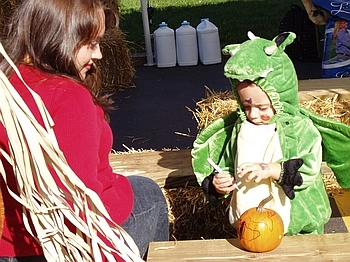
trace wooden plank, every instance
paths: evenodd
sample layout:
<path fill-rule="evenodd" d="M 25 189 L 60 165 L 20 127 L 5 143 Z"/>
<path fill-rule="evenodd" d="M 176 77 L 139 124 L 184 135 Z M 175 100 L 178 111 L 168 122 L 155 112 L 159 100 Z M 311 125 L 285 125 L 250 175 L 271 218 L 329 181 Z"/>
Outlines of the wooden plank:
<path fill-rule="evenodd" d="M 350 233 L 333 233 L 335 234 L 313 235 L 309 235 L 284 237 L 281 244 L 273 251 L 262 253 L 254 253 L 243 250 L 238 239 L 191 240 L 187 241 L 152 242 L 149 247 L 147 262 L 163 262 L 194 261 L 209 262 L 218 261 L 222 262 L 229 261 L 249 261 L 253 260 L 264 261 L 331 261 L 349 261 L 350 253 Z"/>
<path fill-rule="evenodd" d="M 127 176 L 132 175 L 136 175 L 145 176 L 150 178 L 157 182 L 160 187 L 173 187 L 182 186 L 187 183 L 190 185 L 198 185 L 192 169 L 190 149 L 185 150 L 171 151 L 161 151 L 145 152 L 130 154 L 110 154 L 110 162 L 114 172 L 122 174 Z"/>
<path fill-rule="evenodd" d="M 324 79 L 319 79 L 299 80 L 299 98 L 301 102 L 308 101 L 314 98 L 312 95 L 319 97 L 323 99 L 326 97 L 333 97 L 337 94 L 339 100 L 350 100 L 350 78 L 322 78 Z"/>

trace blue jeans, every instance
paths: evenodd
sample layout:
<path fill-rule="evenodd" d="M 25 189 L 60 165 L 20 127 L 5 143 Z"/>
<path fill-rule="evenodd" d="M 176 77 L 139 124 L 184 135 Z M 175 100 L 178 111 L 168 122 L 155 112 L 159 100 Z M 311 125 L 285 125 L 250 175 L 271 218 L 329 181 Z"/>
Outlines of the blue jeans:
<path fill-rule="evenodd" d="M 146 253 L 150 242 L 163 241 L 169 241 L 169 225 L 167 204 L 163 193 L 158 185 L 152 180 L 148 178 L 139 176 L 127 176 L 133 189 L 134 197 L 134 206 L 130 216 L 121 226 L 133 239 L 140 251 L 140 252 L 142 258 Z"/>

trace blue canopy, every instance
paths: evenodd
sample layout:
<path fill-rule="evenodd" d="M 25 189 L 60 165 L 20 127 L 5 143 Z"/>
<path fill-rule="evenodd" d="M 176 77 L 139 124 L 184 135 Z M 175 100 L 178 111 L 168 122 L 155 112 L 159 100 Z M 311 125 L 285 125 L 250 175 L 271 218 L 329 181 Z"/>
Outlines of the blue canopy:
<path fill-rule="evenodd" d="M 320 7 L 325 10 L 328 11 L 334 20 L 341 19 L 350 20 L 350 1 L 338 0 L 313 0 L 313 4 L 316 6 Z"/>

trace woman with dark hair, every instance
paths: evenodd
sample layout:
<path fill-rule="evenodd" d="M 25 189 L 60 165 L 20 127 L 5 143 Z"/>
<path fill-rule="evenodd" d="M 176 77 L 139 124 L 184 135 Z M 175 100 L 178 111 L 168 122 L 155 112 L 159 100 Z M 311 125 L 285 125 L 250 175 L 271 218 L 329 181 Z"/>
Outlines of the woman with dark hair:
<path fill-rule="evenodd" d="M 133 176 L 127 177 L 114 173 L 109 163 L 109 155 L 112 144 L 112 133 L 107 121 L 107 112 L 111 105 L 108 97 L 99 94 L 101 84 L 98 69 L 94 62 L 102 58 L 99 42 L 106 30 L 118 25 L 118 12 L 105 0 L 23 0 L 16 9 L 8 25 L 6 37 L 2 37 L 2 43 L 9 56 L 18 68 L 27 85 L 40 95 L 54 122 L 54 130 L 59 146 L 73 171 L 84 182 L 87 187 L 95 191 L 100 197 L 114 222 L 122 226 L 134 240 L 138 247 L 142 256 L 146 253 L 149 242 L 167 240 L 169 232 L 167 206 L 164 196 L 156 183 L 149 178 Z M 0 183 L 5 205 L 5 217 L 3 233 L 0 243 L 0 261 L 45 261 L 40 244 L 26 231 L 22 216 L 23 206 L 9 195 L 6 185 L 14 192 L 18 192 L 11 165 L 1 156 L 6 172 L 6 184 L 0 175 Z M 11 83 L 24 100 L 38 121 L 43 124 L 41 115 L 32 96 L 5 59 L 0 57 L 0 68 L 9 79 Z M 5 129 L 0 123 L 0 148 L 8 153 L 10 150 Z M 59 186 L 64 186 L 56 179 Z"/>

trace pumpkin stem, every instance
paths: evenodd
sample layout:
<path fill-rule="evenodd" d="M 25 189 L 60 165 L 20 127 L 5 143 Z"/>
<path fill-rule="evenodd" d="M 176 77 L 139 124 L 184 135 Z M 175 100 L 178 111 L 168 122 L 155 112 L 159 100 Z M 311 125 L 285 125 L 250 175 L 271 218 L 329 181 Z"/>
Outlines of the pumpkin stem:
<path fill-rule="evenodd" d="M 261 201 L 258 206 L 257 209 L 258 212 L 263 212 L 264 210 L 264 205 L 266 204 L 273 199 L 273 195 L 271 193 L 269 196 Z"/>

